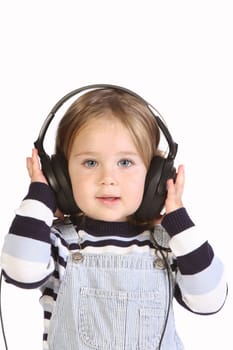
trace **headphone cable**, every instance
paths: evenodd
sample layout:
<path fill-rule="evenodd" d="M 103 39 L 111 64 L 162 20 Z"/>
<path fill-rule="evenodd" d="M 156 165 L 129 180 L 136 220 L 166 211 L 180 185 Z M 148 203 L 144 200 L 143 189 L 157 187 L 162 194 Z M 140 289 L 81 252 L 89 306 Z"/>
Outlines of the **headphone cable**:
<path fill-rule="evenodd" d="M 8 347 L 5 333 L 4 326 L 2 310 L 2 286 L 3 274 L 1 270 L 0 281 L 0 320 L 2 333 L 5 347 L 5 350 L 8 350 Z"/>
<path fill-rule="evenodd" d="M 165 253 L 171 252 L 171 249 L 169 248 L 164 247 L 158 244 L 154 237 L 153 232 L 151 229 L 151 236 L 153 243 L 155 249 L 160 252 L 163 261 L 166 269 L 167 274 L 168 286 L 168 301 L 167 306 L 166 315 L 163 328 L 160 339 L 159 343 L 158 350 L 161 350 L 162 343 L 163 341 L 167 326 L 170 312 L 172 300 L 172 292 L 171 273 L 170 266 L 168 261 L 165 255 Z"/>
<path fill-rule="evenodd" d="M 168 302 L 166 316 L 162 333 L 161 335 L 158 349 L 160 350 L 163 340 L 167 326 L 168 321 L 171 307 L 172 299 L 172 293 L 171 289 L 172 289 L 170 271 L 170 267 L 168 262 L 162 249 L 159 250 L 159 251 L 163 259 L 164 263 L 166 267 L 168 283 Z"/>

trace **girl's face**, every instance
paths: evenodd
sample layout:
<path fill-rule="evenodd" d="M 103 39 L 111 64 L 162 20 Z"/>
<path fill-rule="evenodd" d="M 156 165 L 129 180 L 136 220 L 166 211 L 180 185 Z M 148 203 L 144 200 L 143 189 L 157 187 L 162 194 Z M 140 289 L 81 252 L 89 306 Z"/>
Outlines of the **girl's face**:
<path fill-rule="evenodd" d="M 84 214 L 94 219 L 106 221 L 124 221 L 137 210 L 142 200 L 147 169 L 136 148 L 126 127 L 119 121 L 110 115 L 102 117 L 97 120 L 93 120 L 77 134 L 73 143 L 68 161 L 69 174 L 71 180 L 74 198 L 78 206 Z"/>

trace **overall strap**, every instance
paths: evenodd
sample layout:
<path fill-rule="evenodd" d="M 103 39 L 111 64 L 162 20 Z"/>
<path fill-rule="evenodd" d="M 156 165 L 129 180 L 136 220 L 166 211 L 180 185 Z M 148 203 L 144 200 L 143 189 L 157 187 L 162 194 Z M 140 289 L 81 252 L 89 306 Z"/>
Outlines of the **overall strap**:
<path fill-rule="evenodd" d="M 64 239 L 68 244 L 69 245 L 72 243 L 77 243 L 78 239 L 78 235 L 76 230 L 72 222 L 71 222 L 68 217 L 67 219 L 60 221 L 62 220 L 55 221 L 53 227 L 59 231 Z"/>
<path fill-rule="evenodd" d="M 155 241 L 162 247 L 167 248 L 169 248 L 169 243 L 170 237 L 165 229 L 160 225 L 156 225 L 154 228 L 154 230 L 152 232 L 152 236 Z"/>

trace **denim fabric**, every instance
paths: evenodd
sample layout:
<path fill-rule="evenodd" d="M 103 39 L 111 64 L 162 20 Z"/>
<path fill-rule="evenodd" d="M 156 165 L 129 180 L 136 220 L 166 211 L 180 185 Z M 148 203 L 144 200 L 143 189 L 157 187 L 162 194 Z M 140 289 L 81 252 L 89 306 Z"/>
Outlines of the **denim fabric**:
<path fill-rule="evenodd" d="M 164 327 L 168 304 L 168 282 L 166 269 L 156 268 L 155 257 L 141 254 L 125 255 L 82 255 L 77 251 L 70 255 L 65 275 L 60 288 L 50 325 L 48 342 L 50 350 L 89 350 L 93 349 L 104 350 L 158 350 L 161 334 Z M 183 346 L 175 330 L 173 311 L 171 307 L 165 335 L 160 350 L 184 350 Z"/>

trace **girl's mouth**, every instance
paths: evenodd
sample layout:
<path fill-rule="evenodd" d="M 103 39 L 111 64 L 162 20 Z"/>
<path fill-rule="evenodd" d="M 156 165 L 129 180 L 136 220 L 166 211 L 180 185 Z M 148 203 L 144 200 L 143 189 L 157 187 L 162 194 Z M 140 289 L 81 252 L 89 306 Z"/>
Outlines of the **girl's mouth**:
<path fill-rule="evenodd" d="M 120 199 L 120 197 L 108 196 L 99 196 L 101 197 L 97 197 L 97 200 L 106 205 L 113 205 L 119 203 Z"/>

